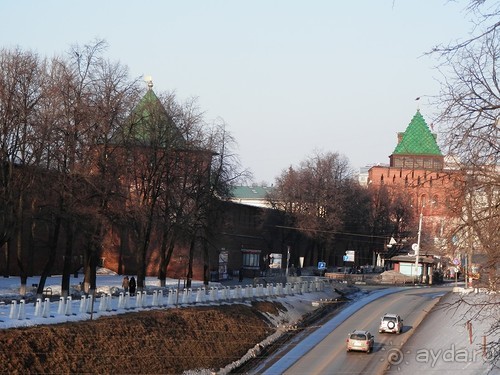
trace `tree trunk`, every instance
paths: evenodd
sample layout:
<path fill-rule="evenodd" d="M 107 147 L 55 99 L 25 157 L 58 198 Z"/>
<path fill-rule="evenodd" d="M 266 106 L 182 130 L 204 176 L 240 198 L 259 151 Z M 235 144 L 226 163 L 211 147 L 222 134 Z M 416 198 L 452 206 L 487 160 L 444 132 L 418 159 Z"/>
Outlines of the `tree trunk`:
<path fill-rule="evenodd" d="M 208 242 L 205 238 L 203 241 L 203 284 L 208 287 L 209 281 L 209 255 Z"/>
<path fill-rule="evenodd" d="M 86 248 L 85 255 L 84 280 L 84 292 L 90 295 L 94 296 L 96 288 L 96 270 L 98 265 L 98 261 L 99 251 L 95 248 L 95 244 L 91 240 Z"/>
<path fill-rule="evenodd" d="M 45 284 L 47 278 L 51 273 L 52 267 L 56 256 L 57 250 L 57 245 L 59 237 L 61 224 L 61 218 L 58 216 L 55 221 L 53 231 L 49 243 L 49 254 L 41 275 L 37 290 L 37 298 L 43 298 L 43 292 Z"/>
<path fill-rule="evenodd" d="M 192 240 L 191 241 L 189 250 L 188 267 L 186 277 L 186 286 L 187 288 L 191 288 L 192 282 L 193 272 L 192 268 L 193 266 L 193 262 L 194 252 L 196 240 L 196 236 L 193 236 Z"/>
<path fill-rule="evenodd" d="M 149 242 L 146 238 L 142 238 L 140 245 L 139 251 L 138 251 L 136 256 L 137 264 L 137 281 L 136 279 L 137 287 L 137 291 L 141 291 L 144 290 L 145 283 L 146 265 L 146 254 Z"/>
<path fill-rule="evenodd" d="M 28 277 L 24 263 L 23 254 L 24 247 L 22 234 L 23 232 L 23 194 L 21 193 L 18 200 L 18 205 L 16 217 L 16 223 L 14 235 L 16 239 L 16 246 L 17 264 L 19 269 L 21 282 L 20 288 L 20 292 L 21 296 L 26 296 L 26 289 L 27 277 Z"/>
<path fill-rule="evenodd" d="M 167 256 L 166 258 L 167 246 L 167 235 L 168 231 L 165 229 L 162 234 L 162 240 L 160 248 L 160 257 L 158 273 L 158 278 L 160 281 L 160 285 L 161 287 L 165 287 L 166 283 L 166 269 L 168 265 L 166 262 Z"/>
<path fill-rule="evenodd" d="M 5 266 L 4 271 L 3 273 L 4 277 L 9 277 L 10 273 L 10 260 L 9 247 L 7 242 L 3 244 L 4 261 Z"/>
<path fill-rule="evenodd" d="M 69 296 L 70 282 L 70 278 L 74 271 L 71 268 L 72 264 L 73 246 L 73 239 L 74 231 L 72 223 L 67 222 L 65 226 L 66 230 L 66 244 L 64 258 L 61 287 L 61 296 L 65 298 Z"/>
<path fill-rule="evenodd" d="M 120 240 L 119 253 L 119 257 L 118 270 L 119 274 L 126 274 L 128 270 L 125 269 L 124 265 L 123 256 L 124 258 L 126 240 L 126 236 L 129 232 L 124 229 L 124 227 L 120 227 Z"/>
<path fill-rule="evenodd" d="M 140 250 L 137 256 L 138 263 L 137 276 L 137 291 L 141 291 L 145 289 L 146 266 L 146 257 L 150 242 L 151 237 L 152 227 L 153 218 L 151 213 L 147 219 L 146 227 L 144 231 L 142 231 L 143 235 L 142 237 L 138 237 L 141 239 L 140 244 Z"/>

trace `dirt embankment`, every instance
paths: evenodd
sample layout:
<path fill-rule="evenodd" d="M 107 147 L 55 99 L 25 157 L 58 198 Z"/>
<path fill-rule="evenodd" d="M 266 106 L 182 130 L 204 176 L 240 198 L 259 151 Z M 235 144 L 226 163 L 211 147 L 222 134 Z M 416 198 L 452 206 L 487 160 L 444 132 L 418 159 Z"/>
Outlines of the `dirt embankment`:
<path fill-rule="evenodd" d="M 279 316 L 280 303 L 258 302 L 251 306 L 238 304 L 213 307 L 203 307 L 161 310 L 132 313 L 100 318 L 96 320 L 23 328 L 0 330 L 0 373 L 5 374 L 66 374 L 70 373 L 87 374 L 179 374 L 184 371 L 205 368 L 219 369 L 240 358 L 251 348 L 275 331 L 264 314 Z"/>

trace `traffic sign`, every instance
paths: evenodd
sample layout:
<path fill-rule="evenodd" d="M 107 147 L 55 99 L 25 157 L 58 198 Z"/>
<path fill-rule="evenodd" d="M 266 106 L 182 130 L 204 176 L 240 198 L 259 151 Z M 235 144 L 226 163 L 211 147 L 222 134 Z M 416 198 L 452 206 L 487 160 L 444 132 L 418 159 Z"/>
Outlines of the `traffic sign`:
<path fill-rule="evenodd" d="M 345 252 L 345 256 L 344 261 L 354 262 L 355 260 L 355 251 L 353 250 L 348 250 Z"/>

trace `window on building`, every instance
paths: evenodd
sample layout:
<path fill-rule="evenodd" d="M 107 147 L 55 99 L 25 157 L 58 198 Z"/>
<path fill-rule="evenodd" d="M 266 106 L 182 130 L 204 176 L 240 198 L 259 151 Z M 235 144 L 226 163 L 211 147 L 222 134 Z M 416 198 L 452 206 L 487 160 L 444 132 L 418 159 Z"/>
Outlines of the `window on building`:
<path fill-rule="evenodd" d="M 242 250 L 242 264 L 244 268 L 257 269 L 261 268 L 260 267 L 260 257 L 261 251 L 259 250 L 253 250 L 246 249 Z"/>

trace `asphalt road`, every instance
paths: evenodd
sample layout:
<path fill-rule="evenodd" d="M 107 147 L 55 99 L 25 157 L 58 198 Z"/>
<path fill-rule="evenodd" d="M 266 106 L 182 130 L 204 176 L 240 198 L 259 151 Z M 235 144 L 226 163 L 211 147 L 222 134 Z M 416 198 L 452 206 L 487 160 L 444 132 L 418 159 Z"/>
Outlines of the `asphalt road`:
<path fill-rule="evenodd" d="M 345 374 L 381 374 L 391 367 L 401 352 L 403 345 L 415 331 L 426 315 L 439 300 L 451 288 L 435 287 L 414 288 L 403 288 L 374 292 L 364 299 L 357 301 L 348 307 L 309 336 L 272 366 L 266 370 L 265 374 Z M 368 354 L 361 352 L 346 352 L 346 345 L 347 334 L 356 329 L 369 330 L 375 337 L 375 345 L 372 353 Z M 388 312 L 399 314 L 404 320 L 403 332 L 399 334 L 378 333 L 380 317 Z"/>

